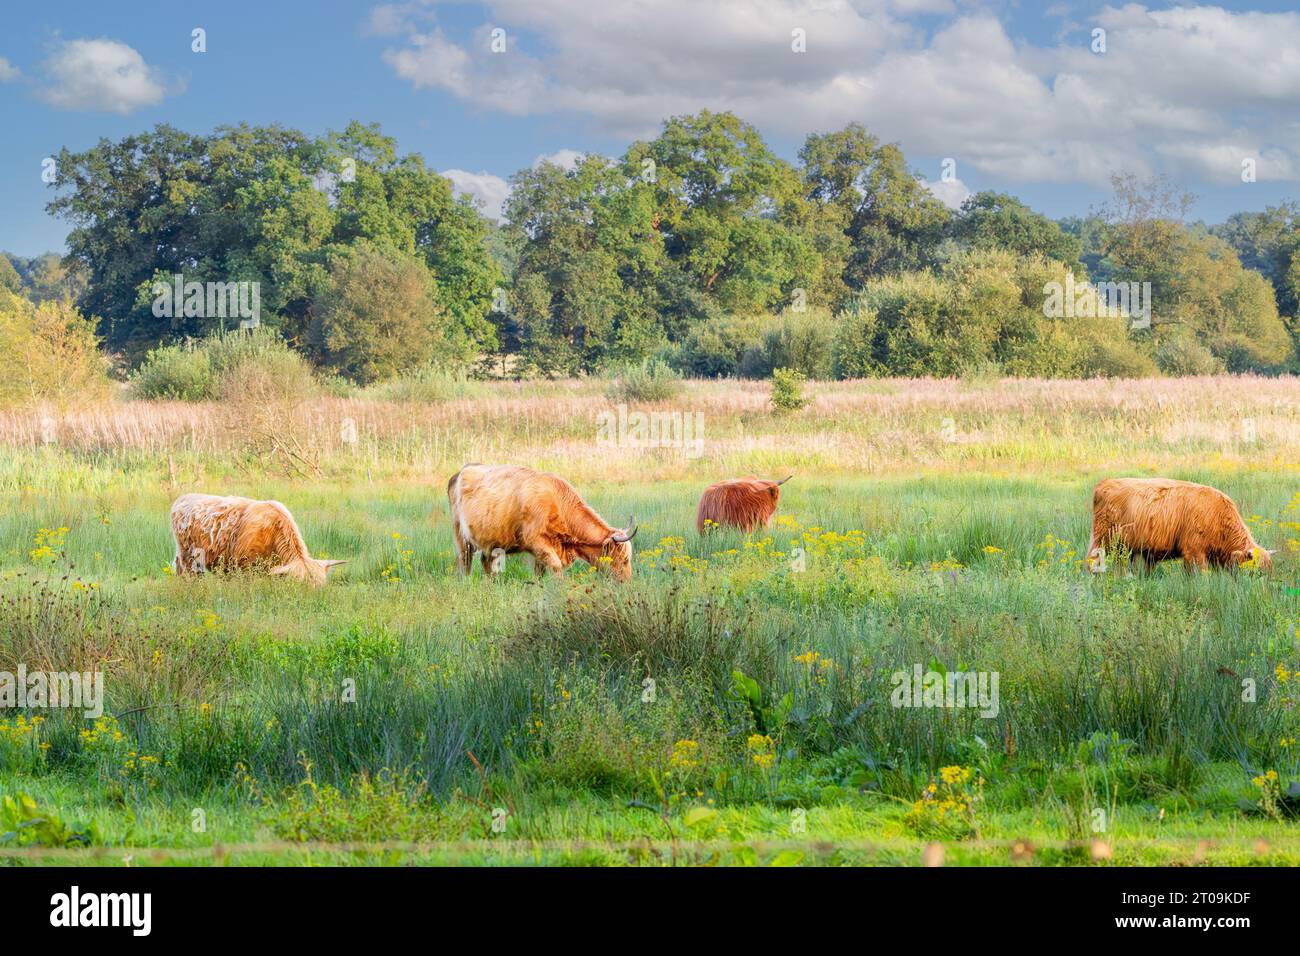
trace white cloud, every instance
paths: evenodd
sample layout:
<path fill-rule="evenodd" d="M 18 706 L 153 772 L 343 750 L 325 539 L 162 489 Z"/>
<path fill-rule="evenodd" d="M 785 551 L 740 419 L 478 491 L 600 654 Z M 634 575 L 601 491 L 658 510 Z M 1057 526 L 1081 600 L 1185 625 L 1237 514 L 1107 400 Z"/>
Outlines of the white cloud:
<path fill-rule="evenodd" d="M 458 169 L 448 169 L 440 174 L 450 180 L 456 193 L 472 197 L 484 215 L 497 222 L 502 221 L 504 205 L 512 189 L 505 179 L 485 171 L 474 173 Z"/>
<path fill-rule="evenodd" d="M 158 71 L 148 66 L 138 52 L 126 44 L 108 39 L 63 41 L 44 63 L 47 81 L 40 94 L 45 101 L 60 109 L 111 112 L 127 114 L 139 108 L 160 103 L 167 92 Z"/>
<path fill-rule="evenodd" d="M 950 209 L 959 209 L 961 205 L 973 192 L 959 179 L 942 180 L 924 183 L 925 187 Z"/>
<path fill-rule="evenodd" d="M 1293 108 L 1300 93 L 1300 13 L 1231 12 L 1215 7 L 1105 7 L 1079 31 L 1042 46 L 1012 40 L 1003 24 L 989 12 L 950 13 L 929 31 L 911 20 L 914 13 L 949 9 L 943 0 L 696 0 L 604 0 L 594 14 L 588 0 L 488 0 L 488 22 L 465 37 L 451 38 L 433 26 L 408 27 L 383 56 L 397 73 L 417 87 L 445 90 L 473 105 L 513 115 L 570 113 L 588 117 L 608 135 L 651 136 L 667 116 L 707 109 L 729 109 L 768 132 L 796 137 L 858 121 L 886 141 L 899 141 L 910 156 L 953 156 L 966 168 L 1008 180 L 1103 183 L 1120 169 L 1144 176 L 1157 172 L 1213 182 L 1239 181 L 1241 149 L 1260 158 L 1260 176 L 1300 177 L 1300 129 Z M 493 25 L 507 30 L 507 53 L 492 54 L 487 33 Z M 1107 53 L 1094 55 L 1088 48 L 1093 25 L 1107 30 Z M 806 31 L 807 53 L 792 53 L 789 34 L 797 27 Z"/>
<path fill-rule="evenodd" d="M 7 82 L 15 79 L 22 74 L 18 67 L 12 65 L 6 58 L 0 56 L 0 82 Z"/>
<path fill-rule="evenodd" d="M 538 155 L 533 164 L 534 168 L 545 162 L 558 166 L 566 171 L 571 171 L 577 166 L 578 162 L 585 154 L 581 151 L 566 148 L 562 148 L 551 154 Z"/>

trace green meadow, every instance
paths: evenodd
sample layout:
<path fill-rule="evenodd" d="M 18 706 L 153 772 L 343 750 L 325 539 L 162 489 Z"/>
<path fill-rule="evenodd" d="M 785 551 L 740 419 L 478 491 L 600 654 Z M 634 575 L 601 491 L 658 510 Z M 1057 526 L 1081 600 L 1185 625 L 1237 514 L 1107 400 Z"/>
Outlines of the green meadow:
<path fill-rule="evenodd" d="M 809 384 L 805 409 L 778 414 L 763 383 L 689 382 L 677 396 L 632 410 L 698 413 L 705 432 L 697 449 L 598 440 L 594 416 L 617 405 L 595 380 L 465 386 L 461 394 L 431 403 L 329 398 L 276 406 L 136 402 L 0 413 L 0 671 L 102 671 L 104 716 L 41 708 L 0 710 L 0 864 L 456 863 L 461 864 L 1300 864 L 1300 391 L 1292 380 L 1220 376 L 1172 381 L 898 380 Z M 455 574 L 445 492 L 446 479 L 469 460 L 527 465 L 563 474 L 609 522 L 638 519 L 633 580 L 621 585 L 584 564 L 543 580 L 515 556 L 497 581 Z M 1086 562 L 1092 484 L 1115 474 L 1163 475 L 1211 483 L 1233 497 L 1262 545 L 1276 549 L 1273 572 L 1185 574 L 1180 562 L 1132 575 L 1119 554 L 1098 574 Z M 172 576 L 168 505 L 186 490 L 279 499 L 293 511 L 313 556 L 348 559 L 320 590 L 255 575 Z M 767 531 L 697 536 L 693 516 L 701 488 L 722 477 L 795 474 Z M 895 706 L 896 673 L 996 677 L 995 706 Z"/>

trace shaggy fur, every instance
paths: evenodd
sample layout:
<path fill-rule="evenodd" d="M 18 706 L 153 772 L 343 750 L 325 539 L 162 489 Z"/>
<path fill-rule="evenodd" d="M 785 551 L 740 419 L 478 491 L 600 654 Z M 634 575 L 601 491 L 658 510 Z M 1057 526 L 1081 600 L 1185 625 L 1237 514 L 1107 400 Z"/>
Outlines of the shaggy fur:
<path fill-rule="evenodd" d="M 311 559 L 296 523 L 287 508 L 278 502 L 190 493 L 179 497 L 172 506 L 170 516 L 176 547 L 174 567 L 178 575 L 214 570 L 264 568 L 274 575 L 286 574 L 296 579 L 319 585 L 324 583 L 329 569 L 345 561 Z"/>
<path fill-rule="evenodd" d="M 469 574 L 475 551 L 479 553 L 485 573 L 497 574 L 505 554 L 526 552 L 532 555 L 538 574 L 562 571 L 579 558 L 596 567 L 606 563 L 616 580 L 628 580 L 631 575 L 632 544 L 636 523 L 630 520 L 628 530 L 612 528 L 560 477 L 521 467 L 468 464 L 448 481 L 448 495 L 457 565 L 462 574 Z"/>
<path fill-rule="evenodd" d="M 1263 567 L 1271 567 L 1270 553 L 1256 543 L 1231 499 L 1219 490 L 1201 484 L 1162 478 L 1124 478 L 1103 480 L 1094 489 L 1092 533 L 1089 554 L 1122 545 L 1148 566 L 1166 559 L 1181 558 L 1188 571 L 1213 567 L 1233 568 L 1255 556 Z"/>
<path fill-rule="evenodd" d="M 779 502 L 780 493 L 779 488 L 790 476 L 780 481 L 758 479 L 751 476 L 741 479 L 730 479 L 713 484 L 704 491 L 698 506 L 696 524 L 699 534 L 717 527 L 735 527 L 747 532 L 769 525 Z"/>

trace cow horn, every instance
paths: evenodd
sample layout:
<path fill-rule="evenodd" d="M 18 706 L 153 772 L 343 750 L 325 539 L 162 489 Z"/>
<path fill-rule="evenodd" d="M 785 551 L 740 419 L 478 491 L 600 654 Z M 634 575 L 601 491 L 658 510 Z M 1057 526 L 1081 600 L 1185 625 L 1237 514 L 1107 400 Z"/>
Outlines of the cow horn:
<path fill-rule="evenodd" d="M 321 559 L 320 564 L 325 567 L 328 568 L 348 563 L 348 559 Z"/>
<path fill-rule="evenodd" d="M 787 477 L 776 482 L 778 486 L 783 484 L 792 478 L 794 474 L 792 474 L 787 476 Z"/>
<path fill-rule="evenodd" d="M 612 536 L 612 541 L 616 543 L 623 543 L 631 540 L 638 533 L 634 516 L 630 516 L 629 519 L 628 531 L 616 534 Z"/>

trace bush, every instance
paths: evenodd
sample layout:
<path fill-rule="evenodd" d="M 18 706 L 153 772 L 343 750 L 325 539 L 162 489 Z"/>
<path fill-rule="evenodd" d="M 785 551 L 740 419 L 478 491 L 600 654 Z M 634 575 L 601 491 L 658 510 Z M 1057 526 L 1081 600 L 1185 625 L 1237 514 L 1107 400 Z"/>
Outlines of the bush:
<path fill-rule="evenodd" d="M 606 390 L 607 397 L 612 401 L 629 402 L 633 401 L 644 402 L 664 401 L 677 395 L 682 389 L 681 376 L 661 359 L 650 358 L 637 365 L 629 365 L 610 382 Z"/>
<path fill-rule="evenodd" d="M 742 373 L 742 366 L 753 363 L 762 349 L 765 323 L 772 321 L 768 316 L 747 314 L 733 315 L 723 317 L 715 322 L 702 323 L 693 327 L 677 350 L 673 364 L 688 375 L 702 378 L 733 377 Z"/>
<path fill-rule="evenodd" d="M 802 387 L 806 377 L 796 370 L 780 368 L 774 370 L 772 374 L 772 392 L 771 401 L 775 409 L 779 411 L 793 411 L 798 410 L 806 406 L 809 402 L 802 396 Z"/>
<path fill-rule="evenodd" d="M 0 378 L 0 405 L 28 402 L 49 401 L 62 404 L 103 400 L 111 391 L 107 362 L 98 348 L 94 320 L 81 315 L 68 299 L 44 301 L 38 305 L 0 288 L 0 365 L 5 371 Z"/>
<path fill-rule="evenodd" d="M 212 397 L 225 401 L 245 400 L 266 401 L 308 398 L 318 394 L 319 389 L 310 366 L 304 357 L 289 346 L 278 333 L 270 329 L 260 327 L 249 333 L 231 332 L 204 339 L 213 372 Z"/>
<path fill-rule="evenodd" d="M 130 377 L 130 394 L 137 399 L 163 399 L 197 401 L 208 399 L 212 393 L 212 368 L 207 351 L 187 342 L 183 345 L 165 345 L 151 350 L 141 364 Z"/>
<path fill-rule="evenodd" d="M 795 370 L 812 379 L 825 379 L 831 375 L 834 366 L 835 324 L 829 310 L 813 309 L 800 313 L 787 311 L 777 319 L 770 320 L 763 336 L 761 348 L 749 352 L 742 361 L 741 374 L 747 377 L 762 378 L 770 376 L 775 369 L 783 368 Z"/>
<path fill-rule="evenodd" d="M 242 400 L 265 401 L 304 398 L 317 394 L 319 389 L 309 365 L 299 353 L 293 351 L 275 331 L 259 327 L 250 333 L 233 331 L 178 345 L 165 345 L 152 350 L 130 378 L 131 395 L 139 399 L 167 399 L 191 401 L 217 400 L 230 401 Z"/>
<path fill-rule="evenodd" d="M 1199 343 L 1189 334 L 1175 333 L 1163 341 L 1155 350 L 1155 362 L 1164 374 L 1175 376 L 1207 375 L 1222 372 L 1222 364 L 1209 349 Z"/>
<path fill-rule="evenodd" d="M 1150 377 L 1157 373 L 1156 365 L 1152 360 L 1137 349 L 1132 343 L 1125 341 L 1098 341 L 1093 346 L 1081 371 L 1083 375 L 1123 378 L 1133 378 Z"/>

